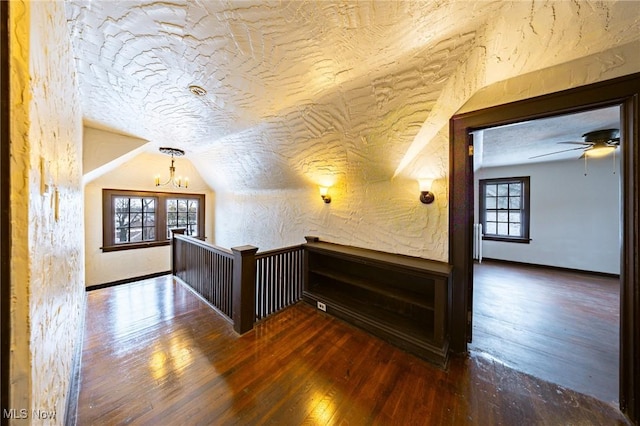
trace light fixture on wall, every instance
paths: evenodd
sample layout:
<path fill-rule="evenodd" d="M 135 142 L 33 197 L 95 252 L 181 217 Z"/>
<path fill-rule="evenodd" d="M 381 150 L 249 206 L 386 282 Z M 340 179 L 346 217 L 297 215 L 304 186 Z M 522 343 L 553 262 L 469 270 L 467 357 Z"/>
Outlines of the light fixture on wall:
<path fill-rule="evenodd" d="M 420 192 L 420 201 L 425 204 L 429 204 L 433 202 L 435 198 L 434 194 L 431 191 L 431 187 L 434 179 L 430 178 L 422 178 L 418 180 L 419 184 Z"/>
<path fill-rule="evenodd" d="M 331 197 L 328 193 L 328 187 L 320 186 L 319 189 L 321 197 L 325 203 L 330 203 L 331 201 Z"/>
<path fill-rule="evenodd" d="M 175 178 L 174 156 L 182 156 L 186 153 L 183 150 L 175 148 L 166 147 L 162 147 L 158 150 L 164 154 L 171 155 L 171 161 L 170 172 L 168 180 L 163 183 L 160 182 L 160 176 L 159 174 L 155 176 L 155 186 L 165 186 L 170 185 L 176 188 L 188 188 L 189 179 L 185 178 L 183 182 L 182 177 Z"/>

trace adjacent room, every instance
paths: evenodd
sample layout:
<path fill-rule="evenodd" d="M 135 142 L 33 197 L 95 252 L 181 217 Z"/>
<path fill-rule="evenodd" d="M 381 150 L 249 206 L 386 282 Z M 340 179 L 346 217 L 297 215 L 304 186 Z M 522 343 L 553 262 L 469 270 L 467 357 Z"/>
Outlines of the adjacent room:
<path fill-rule="evenodd" d="M 474 327 L 472 348 L 483 351 L 510 366 L 572 389 L 612 402 L 618 401 L 621 216 L 620 173 L 621 161 L 619 147 L 620 107 L 613 106 L 482 130 L 474 134 L 475 217 L 478 223 L 474 239 Z"/>

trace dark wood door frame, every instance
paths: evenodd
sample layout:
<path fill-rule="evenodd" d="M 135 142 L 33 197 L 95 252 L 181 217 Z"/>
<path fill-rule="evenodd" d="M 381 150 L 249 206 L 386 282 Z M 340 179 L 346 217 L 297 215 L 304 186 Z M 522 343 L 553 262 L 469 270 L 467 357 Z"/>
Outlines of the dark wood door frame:
<path fill-rule="evenodd" d="M 450 121 L 450 200 L 449 259 L 453 266 L 451 332 L 451 349 L 456 352 L 467 353 L 467 344 L 471 337 L 469 308 L 473 291 L 472 228 L 474 217 L 473 157 L 469 155 L 470 132 L 490 127 L 609 106 L 619 105 L 621 109 L 621 141 L 620 146 L 622 157 L 621 217 L 622 229 L 621 259 L 620 356 L 620 408 L 632 421 L 637 422 L 640 417 L 640 280 L 639 243 L 635 236 L 640 235 L 639 206 L 639 193 L 640 171 L 636 160 L 640 157 L 639 125 L 640 121 L 640 73 L 630 75 L 551 94 L 454 116 Z"/>

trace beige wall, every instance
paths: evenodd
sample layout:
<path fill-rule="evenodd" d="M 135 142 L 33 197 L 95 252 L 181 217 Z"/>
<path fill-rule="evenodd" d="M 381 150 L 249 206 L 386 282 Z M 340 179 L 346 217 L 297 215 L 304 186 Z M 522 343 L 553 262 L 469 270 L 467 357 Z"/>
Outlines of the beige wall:
<path fill-rule="evenodd" d="M 317 187 L 299 190 L 260 192 L 244 194 L 219 194 L 216 206 L 216 244 L 229 248 L 237 245 L 252 244 L 263 250 L 303 243 L 306 235 L 319 236 L 322 240 L 442 260 L 447 260 L 448 242 L 446 238 L 447 220 L 447 194 L 444 182 L 439 181 L 434 184 L 435 202 L 429 205 L 422 204 L 419 200 L 418 182 L 414 180 L 399 178 L 391 182 L 382 182 L 365 185 L 349 182 L 338 184 L 330 189 L 331 203 L 325 204 L 319 194 Z"/>
<path fill-rule="evenodd" d="M 169 173 L 170 157 L 162 154 L 142 153 L 113 170 L 92 181 L 85 186 L 85 246 L 86 268 L 86 286 L 97 285 L 171 270 L 170 246 L 165 246 L 103 253 L 101 249 L 102 245 L 102 188 L 153 191 L 159 190 L 154 186 L 154 176 L 159 173 L 162 179 L 166 179 Z M 188 160 L 184 158 L 176 158 L 176 175 L 189 177 L 189 189 L 173 189 L 161 186 L 160 191 L 205 194 L 206 203 L 205 210 L 205 235 L 209 243 L 213 240 L 214 232 L 213 218 L 214 214 L 214 194 L 202 179 Z"/>
<path fill-rule="evenodd" d="M 33 410 L 55 412 L 54 424 L 62 424 L 79 329 L 84 311 L 84 271 L 82 222 L 83 210 L 81 181 L 82 131 L 74 62 L 69 41 L 63 4 L 58 2 L 33 2 L 11 1 L 10 5 L 11 91 L 11 203 L 12 239 L 11 268 L 12 289 L 11 378 L 12 385 L 11 408 L 28 410 L 30 419 L 19 424 L 42 423 L 32 418 Z"/>

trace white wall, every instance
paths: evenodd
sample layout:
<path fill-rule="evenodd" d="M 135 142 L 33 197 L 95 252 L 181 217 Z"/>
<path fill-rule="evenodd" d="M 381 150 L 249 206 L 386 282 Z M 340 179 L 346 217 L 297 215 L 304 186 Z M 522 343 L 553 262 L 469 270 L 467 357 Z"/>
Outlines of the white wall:
<path fill-rule="evenodd" d="M 74 59 L 69 40 L 63 3 L 11 1 L 9 17 L 11 88 L 10 110 L 11 120 L 11 260 L 11 355 L 9 372 L 11 384 L 11 399 L 9 407 L 19 410 L 56 412 L 56 419 L 46 424 L 63 424 L 72 368 L 84 311 L 84 276 L 82 214 L 82 122 Z"/>
<path fill-rule="evenodd" d="M 85 230 L 86 286 L 92 286 L 171 270 L 171 251 L 170 246 L 153 247 L 103 253 L 101 249 L 102 245 L 102 188 L 150 191 L 158 190 L 154 184 L 154 176 L 160 173 L 162 179 L 166 179 L 169 173 L 170 157 L 160 154 L 143 153 L 110 172 L 92 181 L 85 186 Z M 205 236 L 208 242 L 212 242 L 214 237 L 214 217 L 215 201 L 213 192 L 200 177 L 190 162 L 184 158 L 176 158 L 176 175 L 189 176 L 189 188 L 185 190 L 161 187 L 159 191 L 205 194 Z"/>
<path fill-rule="evenodd" d="M 488 178 L 530 176 L 530 202 L 531 206 L 530 233 L 531 243 L 526 244 L 492 241 L 483 241 L 483 257 L 613 274 L 620 274 L 620 179 L 619 160 L 614 173 L 613 157 L 588 160 L 588 175 L 584 176 L 584 160 L 559 161 L 527 165 L 487 168 L 479 169 L 475 174 L 476 212 L 476 223 L 479 217 L 477 209 L 478 180 Z"/>
<path fill-rule="evenodd" d="M 443 180 L 436 181 L 433 188 L 436 198 L 433 204 L 425 205 L 419 201 L 418 183 L 413 180 L 397 179 L 390 182 L 381 182 L 364 185 L 342 183 L 330 188 L 331 204 L 325 204 L 319 194 L 317 186 L 299 190 L 263 192 L 244 194 L 219 194 L 216 207 L 217 244 L 226 247 L 245 244 L 255 245 L 262 250 L 303 243 L 306 235 L 319 236 L 322 240 L 445 261 L 448 256 L 448 242 L 446 235 L 448 224 L 447 210 L 448 194 Z"/>

